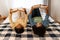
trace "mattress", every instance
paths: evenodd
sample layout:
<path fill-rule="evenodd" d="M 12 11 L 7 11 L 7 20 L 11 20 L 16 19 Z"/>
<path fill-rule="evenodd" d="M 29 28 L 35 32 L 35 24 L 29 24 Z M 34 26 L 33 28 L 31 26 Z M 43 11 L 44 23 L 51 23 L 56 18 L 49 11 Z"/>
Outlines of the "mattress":
<path fill-rule="evenodd" d="M 8 23 L 4 23 L 0 25 L 0 40 L 60 40 L 60 25 L 58 23 L 50 22 L 49 26 L 50 25 L 51 26 L 47 28 L 46 32 L 44 37 L 39 37 L 39 36 L 34 34 L 32 30 L 32 27 L 28 25 L 27 26 L 25 29 L 25 31 L 21 34 L 16 34 L 15 31 L 14 31 L 10 28 L 10 24 Z"/>
<path fill-rule="evenodd" d="M 49 27 L 47 29 L 44 37 L 39 37 L 39 36 L 34 34 L 32 30 L 32 28 L 28 22 L 26 29 L 25 27 L 25 31 L 21 34 L 16 34 L 15 31 L 13 31 L 10 27 L 8 16 L 7 18 L 0 26 L 0 40 L 60 40 L 60 24 L 54 22 L 54 21 L 50 16 L 49 19 L 50 20 Z M 44 16 L 43 13 L 42 15 Z"/>

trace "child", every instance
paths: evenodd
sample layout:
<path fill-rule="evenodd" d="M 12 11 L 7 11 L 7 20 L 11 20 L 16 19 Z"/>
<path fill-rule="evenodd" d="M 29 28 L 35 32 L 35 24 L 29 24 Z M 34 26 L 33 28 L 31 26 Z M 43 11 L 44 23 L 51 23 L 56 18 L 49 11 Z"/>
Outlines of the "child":
<path fill-rule="evenodd" d="M 22 10 L 17 9 L 15 10 L 11 9 L 10 11 L 9 18 L 10 24 L 12 29 L 15 30 L 16 33 L 23 33 L 24 31 L 25 26 L 26 28 L 27 22 L 27 18 L 26 9 L 24 8 L 20 9 Z M 12 19 L 12 13 L 15 13 L 13 12 L 17 12 L 21 15 L 18 15 L 21 17 L 17 19 L 16 22 L 13 22 Z"/>
<path fill-rule="evenodd" d="M 49 18 L 48 13 L 48 8 L 47 10 L 48 6 L 39 4 L 37 5 L 32 6 L 29 16 L 29 21 L 32 27 L 34 33 L 40 36 L 44 36 L 46 31 L 46 27 L 47 27 L 49 23 L 48 18 Z M 46 11 L 46 15 L 44 20 L 43 21 L 40 13 L 39 8 L 45 9 Z"/>

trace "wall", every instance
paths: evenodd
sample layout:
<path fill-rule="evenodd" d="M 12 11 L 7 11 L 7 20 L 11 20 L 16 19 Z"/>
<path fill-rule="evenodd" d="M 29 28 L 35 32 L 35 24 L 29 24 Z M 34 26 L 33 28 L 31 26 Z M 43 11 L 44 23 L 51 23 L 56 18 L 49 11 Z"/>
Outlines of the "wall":
<path fill-rule="evenodd" d="M 3 15 L 8 16 L 9 10 L 9 9 L 11 6 L 11 0 L 0 0 L 0 14 Z"/>
<path fill-rule="evenodd" d="M 48 5 L 48 0 L 44 0 L 44 4 Z"/>
<path fill-rule="evenodd" d="M 22 7 L 29 8 L 33 5 L 38 4 L 43 4 L 43 0 L 13 0 L 12 7 L 13 8 L 18 8 Z"/>
<path fill-rule="evenodd" d="M 53 18 L 59 22 L 60 22 L 60 0 L 51 0 L 49 4 L 50 6 L 49 5 L 50 9 L 50 14 Z"/>
<path fill-rule="evenodd" d="M 22 7 L 29 8 L 33 5 L 38 4 L 43 4 L 43 3 L 46 4 L 46 1 L 47 0 L 37 0 L 39 1 L 35 0 L 0 0 L 0 14 L 3 15 L 8 16 L 9 13 L 9 9 L 12 8 L 21 8 Z M 45 2 L 45 3 L 44 3 L 44 2 Z"/>
<path fill-rule="evenodd" d="M 1 15 L 5 15 L 6 12 L 7 14 L 7 6 L 6 1 L 0 0 L 0 13 Z"/>

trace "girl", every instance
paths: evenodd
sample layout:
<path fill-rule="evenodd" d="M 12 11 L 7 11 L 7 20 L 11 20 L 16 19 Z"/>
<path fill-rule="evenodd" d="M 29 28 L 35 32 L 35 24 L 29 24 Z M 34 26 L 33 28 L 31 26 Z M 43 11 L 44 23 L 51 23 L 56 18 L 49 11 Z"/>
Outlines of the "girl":
<path fill-rule="evenodd" d="M 23 33 L 24 31 L 25 26 L 26 28 L 27 22 L 27 16 L 26 9 L 24 8 L 20 9 L 22 10 L 16 9 L 17 10 L 10 9 L 9 18 L 10 24 L 12 29 L 15 30 L 16 33 Z M 20 18 L 17 19 L 16 22 L 13 22 L 12 19 L 12 13 L 15 13 L 13 12 L 17 12 L 17 15 L 19 13 Z"/>

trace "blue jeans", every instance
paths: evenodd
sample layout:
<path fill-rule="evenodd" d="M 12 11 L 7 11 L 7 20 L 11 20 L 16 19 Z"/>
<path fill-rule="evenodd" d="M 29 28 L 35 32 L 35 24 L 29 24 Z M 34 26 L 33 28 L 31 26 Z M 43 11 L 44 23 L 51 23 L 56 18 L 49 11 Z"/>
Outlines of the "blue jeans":
<path fill-rule="evenodd" d="M 49 25 L 49 15 L 46 14 L 45 18 L 42 23 L 45 27 L 48 27 Z"/>
<path fill-rule="evenodd" d="M 32 26 L 36 24 L 33 20 L 32 18 L 32 14 L 29 14 L 28 18 L 31 25 Z"/>
<path fill-rule="evenodd" d="M 49 16 L 50 15 L 46 15 L 44 21 L 43 19 L 42 24 L 46 27 L 48 27 L 49 23 L 49 18 L 48 20 Z M 32 26 L 36 24 L 32 18 L 32 14 L 29 14 L 28 19 L 29 17 L 29 21 L 31 25 Z"/>

